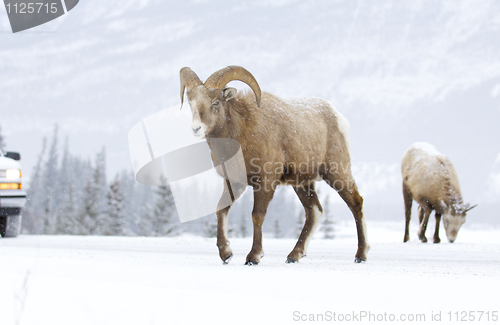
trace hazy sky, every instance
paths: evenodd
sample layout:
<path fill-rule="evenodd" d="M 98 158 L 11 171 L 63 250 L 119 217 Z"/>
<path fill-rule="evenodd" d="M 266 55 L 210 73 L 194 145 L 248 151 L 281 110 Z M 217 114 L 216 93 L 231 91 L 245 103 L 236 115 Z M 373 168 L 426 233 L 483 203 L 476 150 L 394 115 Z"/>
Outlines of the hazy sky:
<path fill-rule="evenodd" d="M 500 59 L 500 3 L 496 1 L 301 1 L 254 1 L 237 5 L 232 1 L 82 0 L 70 13 L 52 22 L 18 34 L 11 34 L 4 8 L 0 8 L 0 124 L 6 138 L 7 149 L 21 152 L 25 176 L 29 177 L 38 154 L 43 136 L 50 137 L 55 122 L 60 126 L 61 142 L 68 136 L 72 153 L 92 157 L 102 146 L 106 146 L 108 175 L 131 166 L 127 144 L 127 131 L 141 119 L 165 108 L 179 104 L 179 69 L 189 65 L 203 80 L 220 68 L 234 64 L 246 67 L 258 80 L 262 89 L 283 97 L 298 96 L 316 96 L 329 100 L 347 117 L 351 126 L 352 159 L 368 205 L 392 205 L 402 207 L 401 183 L 399 166 L 402 153 L 415 141 L 431 142 L 454 163 L 460 179 L 464 200 L 480 204 L 474 212 L 477 220 L 497 218 L 500 199 Z"/>

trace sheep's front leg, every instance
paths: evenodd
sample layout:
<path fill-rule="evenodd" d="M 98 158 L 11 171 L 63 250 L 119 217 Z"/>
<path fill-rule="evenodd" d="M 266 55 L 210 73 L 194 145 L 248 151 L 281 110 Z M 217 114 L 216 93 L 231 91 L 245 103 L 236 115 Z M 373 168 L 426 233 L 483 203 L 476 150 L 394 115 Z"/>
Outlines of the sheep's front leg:
<path fill-rule="evenodd" d="M 435 232 L 433 238 L 433 242 L 436 243 L 440 243 L 439 232 L 440 223 L 442 215 L 441 214 L 436 212 L 435 215 L 436 224 L 435 227 Z"/>
<path fill-rule="evenodd" d="M 232 202 L 227 202 L 229 195 L 229 190 L 226 182 L 224 182 L 224 191 L 218 205 L 216 214 L 217 216 L 217 246 L 219 250 L 219 254 L 223 262 L 223 264 L 227 264 L 233 256 L 232 251 L 229 245 L 230 243 L 228 239 L 228 215 Z"/>
<path fill-rule="evenodd" d="M 432 211 L 431 209 L 423 209 L 420 211 L 423 211 L 423 215 L 424 215 L 420 225 L 420 228 L 418 234 L 418 238 L 422 241 L 420 242 L 426 243 L 427 241 L 427 239 L 425 235 L 429 218 Z"/>
<path fill-rule="evenodd" d="M 425 210 L 422 208 L 423 207 L 419 205 L 418 208 L 418 215 L 419 225 L 421 225 L 424 218 Z"/>
<path fill-rule="evenodd" d="M 227 264 L 231 259 L 233 255 L 231 249 L 229 245 L 230 243 L 228 239 L 228 214 L 230 206 L 217 212 L 217 246 L 219 250 L 219 255 L 223 262 L 223 264 Z"/>
<path fill-rule="evenodd" d="M 252 213 L 252 218 L 254 230 L 253 237 L 253 243 L 252 248 L 250 252 L 247 256 L 245 265 L 257 265 L 260 261 L 260 260 L 264 255 L 262 244 L 262 228 L 270 201 L 272 200 L 274 193 L 274 189 L 265 188 L 265 186 L 263 186 L 258 189 L 254 189 L 254 207 Z"/>
<path fill-rule="evenodd" d="M 409 229 L 411 217 L 412 202 L 413 200 L 411 192 L 408 189 L 404 183 L 403 184 L 403 192 L 405 208 L 405 227 L 404 242 L 408 242 L 410 238 L 409 233 Z"/>

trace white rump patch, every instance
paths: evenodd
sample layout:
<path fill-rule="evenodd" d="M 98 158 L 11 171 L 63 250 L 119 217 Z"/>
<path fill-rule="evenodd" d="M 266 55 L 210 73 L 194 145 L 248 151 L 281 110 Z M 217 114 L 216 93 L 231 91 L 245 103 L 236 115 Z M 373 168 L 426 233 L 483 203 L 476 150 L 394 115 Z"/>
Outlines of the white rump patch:
<path fill-rule="evenodd" d="M 348 121 L 336 108 L 331 105 L 330 106 L 331 108 L 337 118 L 338 126 L 339 130 L 342 134 L 343 135 L 346 142 L 349 152 L 350 154 L 350 126 Z"/>

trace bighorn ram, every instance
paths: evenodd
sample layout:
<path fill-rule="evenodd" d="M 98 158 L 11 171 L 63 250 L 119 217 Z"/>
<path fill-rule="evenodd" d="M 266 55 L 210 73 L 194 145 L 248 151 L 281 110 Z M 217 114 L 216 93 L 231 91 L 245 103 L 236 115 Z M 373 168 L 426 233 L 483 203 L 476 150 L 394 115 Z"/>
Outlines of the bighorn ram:
<path fill-rule="evenodd" d="M 406 223 L 405 228 L 404 242 L 409 241 L 409 224 L 411 217 L 411 211 L 413 198 L 419 205 L 419 220 L 420 228 L 417 237 L 423 242 L 428 242 L 425 233 L 431 212 L 435 210 L 436 225 L 433 239 L 434 243 L 440 243 L 439 232 L 440 221 L 442 216 L 447 238 L 452 244 L 456 239 L 459 230 L 466 218 L 466 212 L 472 209 L 469 204 L 464 204 L 461 195 L 457 174 L 452 164 L 448 158 L 437 151 L 434 146 L 423 142 L 414 144 L 403 154 L 401 167 L 402 173 Z"/>
<path fill-rule="evenodd" d="M 359 263 L 366 260 L 369 247 L 366 238 L 366 228 L 363 213 L 363 199 L 359 194 L 350 170 L 349 133 L 349 125 L 346 119 L 325 100 L 313 98 L 282 99 L 269 93 L 261 93 L 260 87 L 251 73 L 239 66 L 230 66 L 213 73 L 204 84 L 191 69 L 186 67 L 180 70 L 181 87 L 180 92 L 182 104 L 185 88 L 193 116 L 192 131 L 195 136 L 206 139 L 210 147 L 211 140 L 217 138 L 227 138 L 237 140 L 241 147 L 245 163 L 248 183 L 253 187 L 254 197 L 254 206 L 252 214 L 254 229 L 252 249 L 246 258 L 246 265 L 257 265 L 264 254 L 262 246 L 262 228 L 268 206 L 273 197 L 277 185 L 292 185 L 306 212 L 306 220 L 296 245 L 287 258 L 286 263 L 295 263 L 305 255 L 310 240 L 322 214 L 322 210 L 315 188 L 315 181 L 324 180 L 337 191 L 353 213 L 357 227 L 358 247 L 355 257 L 355 262 Z M 217 211 L 217 244 L 222 261 L 226 264 L 233 255 L 227 236 L 227 217 L 230 206 Z M 254 93 L 239 94 L 235 88 L 227 88 L 226 84 L 236 79 L 247 84 Z M 212 151 L 212 160 L 216 159 Z"/>

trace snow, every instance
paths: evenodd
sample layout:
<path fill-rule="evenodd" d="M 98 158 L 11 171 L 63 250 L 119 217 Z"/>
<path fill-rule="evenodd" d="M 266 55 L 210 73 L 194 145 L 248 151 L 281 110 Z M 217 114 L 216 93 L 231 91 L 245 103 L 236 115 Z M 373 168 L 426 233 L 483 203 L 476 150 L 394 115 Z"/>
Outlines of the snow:
<path fill-rule="evenodd" d="M 297 118 L 297 120 L 308 120 L 305 114 L 309 114 L 312 113 L 311 116 L 316 116 L 317 114 L 322 112 L 324 106 L 327 105 L 331 110 L 331 115 L 335 116 L 337 120 L 338 124 L 338 128 L 344 137 L 347 143 L 347 146 L 350 152 L 350 126 L 348 120 L 330 103 L 324 100 L 324 99 L 312 97 L 309 98 L 297 97 L 282 99 L 288 105 L 286 114 L 291 114 Z M 283 111 L 283 108 L 274 106 L 274 111 L 278 110 Z"/>
<path fill-rule="evenodd" d="M 446 318 L 449 311 L 498 311 L 498 301 L 492 298 L 499 291 L 499 269 L 500 229 L 478 230 L 462 228 L 456 243 L 422 244 L 416 240 L 416 225 L 412 225 L 410 242 L 402 244 L 404 223 L 368 223 L 368 233 L 372 248 L 366 264 L 353 264 L 356 242 L 354 222 L 336 224 L 336 238 L 332 240 L 312 239 L 307 256 L 297 264 L 290 265 L 283 263 L 295 243 L 295 239 L 272 239 L 270 234 L 264 234 L 264 248 L 266 255 L 258 267 L 243 266 L 252 238 L 231 239 L 234 256 L 229 265 L 223 266 L 218 256 L 214 238 L 204 238 L 185 235 L 172 238 L 66 236 L 21 236 L 16 239 L 0 239 L 0 312 L 3 324 L 213 324 L 295 324 L 294 316 L 331 312 L 342 313 L 370 312 L 394 314 L 397 318 L 402 313 L 423 313 L 428 324 L 432 315 L 441 311 L 443 323 L 449 323 Z"/>
<path fill-rule="evenodd" d="M 410 150 L 417 150 L 421 151 L 425 154 L 433 156 L 436 156 L 441 155 L 434 146 L 428 143 L 424 142 L 415 142 L 410 148 Z"/>

